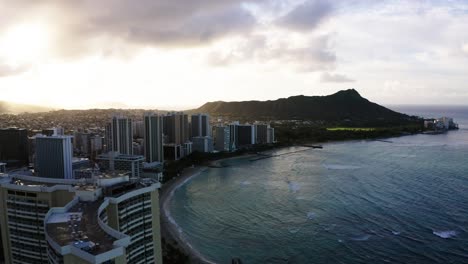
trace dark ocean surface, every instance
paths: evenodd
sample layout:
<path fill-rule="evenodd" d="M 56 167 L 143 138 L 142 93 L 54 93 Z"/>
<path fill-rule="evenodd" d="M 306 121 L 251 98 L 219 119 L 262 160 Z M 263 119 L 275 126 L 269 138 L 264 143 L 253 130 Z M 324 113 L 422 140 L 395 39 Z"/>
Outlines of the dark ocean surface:
<path fill-rule="evenodd" d="M 282 156 L 252 162 L 247 159 L 239 159 L 229 162 L 230 167 L 219 169 L 210 169 L 186 183 L 176 191 L 170 205 L 171 213 L 181 233 L 190 244 L 210 260 L 220 263 L 229 263 L 233 257 L 239 257 L 245 263 L 448 263 L 468 263 L 468 107 L 438 107 L 392 106 L 392 109 L 413 115 L 428 117 L 451 116 L 460 124 L 460 130 L 438 135 L 418 135 L 393 138 L 382 141 L 355 141 L 325 144 L 323 149 L 290 148 L 276 151 Z"/>

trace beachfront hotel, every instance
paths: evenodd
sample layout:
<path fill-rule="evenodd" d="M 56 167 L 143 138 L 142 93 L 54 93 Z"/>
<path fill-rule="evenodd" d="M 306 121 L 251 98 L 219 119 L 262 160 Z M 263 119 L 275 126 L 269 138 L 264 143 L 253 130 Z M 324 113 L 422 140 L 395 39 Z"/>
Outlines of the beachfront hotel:
<path fill-rule="evenodd" d="M 134 179 L 129 177 L 129 172 L 114 172 L 107 174 L 97 172 L 92 178 L 82 179 L 57 179 L 32 176 L 0 173 L 0 232 L 6 264 L 33 263 L 122 263 L 162 263 L 159 211 L 159 198 L 158 191 L 160 183 L 152 179 Z"/>

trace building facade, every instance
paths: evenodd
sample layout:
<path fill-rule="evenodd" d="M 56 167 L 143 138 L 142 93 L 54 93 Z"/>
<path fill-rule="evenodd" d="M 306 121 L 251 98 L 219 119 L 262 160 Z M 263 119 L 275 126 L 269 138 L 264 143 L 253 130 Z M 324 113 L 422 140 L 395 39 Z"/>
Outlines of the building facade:
<path fill-rule="evenodd" d="M 35 174 L 40 177 L 48 178 L 69 179 L 73 179 L 72 166 L 72 161 L 73 153 L 71 140 L 71 136 L 36 136 L 35 143 Z"/>
<path fill-rule="evenodd" d="M 133 133 L 132 120 L 128 118 L 122 117 L 113 117 L 112 121 L 106 127 L 106 143 L 108 151 L 118 152 L 122 154 L 133 155 Z"/>
<path fill-rule="evenodd" d="M 215 137 L 214 148 L 217 151 L 227 151 L 225 152 L 231 151 L 230 148 L 230 131 L 229 127 L 223 126 L 218 126 L 214 128 Z"/>
<path fill-rule="evenodd" d="M 255 126 L 246 124 L 247 125 L 237 125 L 236 127 L 237 129 L 236 134 L 237 138 L 236 143 L 237 141 L 237 147 L 241 147 L 255 144 Z"/>
<path fill-rule="evenodd" d="M 211 137 L 210 118 L 211 117 L 207 114 L 196 114 L 191 116 L 191 136 L 192 138 L 197 137 Z"/>
<path fill-rule="evenodd" d="M 7 165 L 16 166 L 21 166 L 28 165 L 29 161 L 28 131 L 26 129 L 8 128 L 6 129 L 0 129 L 0 161 L 7 163 Z"/>
<path fill-rule="evenodd" d="M 164 143 L 181 145 L 189 140 L 189 130 L 188 115 L 182 112 L 172 112 L 163 117 L 163 131 L 167 139 Z"/>
<path fill-rule="evenodd" d="M 153 114 L 148 114 L 144 116 L 144 151 L 146 162 L 150 163 L 157 162 L 164 163 L 163 134 L 163 125 L 164 121 L 162 116 Z"/>
<path fill-rule="evenodd" d="M 197 152 L 208 153 L 213 152 L 213 139 L 210 137 L 206 136 L 204 137 L 193 137 L 192 140 L 192 150 Z"/>
<path fill-rule="evenodd" d="M 112 171 L 129 171 L 132 178 L 138 178 L 141 176 L 143 169 L 143 163 L 145 159 L 144 156 L 136 155 L 129 155 L 121 154 L 117 152 L 110 152 L 108 153 L 99 155 L 96 159 L 98 163 L 100 168 L 105 170 Z"/>

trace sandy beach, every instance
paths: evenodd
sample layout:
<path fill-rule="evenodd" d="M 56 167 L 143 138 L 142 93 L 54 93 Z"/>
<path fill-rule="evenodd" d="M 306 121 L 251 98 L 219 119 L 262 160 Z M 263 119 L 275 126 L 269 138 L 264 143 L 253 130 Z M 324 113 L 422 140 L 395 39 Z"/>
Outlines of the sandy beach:
<path fill-rule="evenodd" d="M 190 263 L 213 263 L 200 254 L 184 237 L 182 230 L 173 219 L 170 212 L 169 205 L 171 199 L 174 193 L 179 187 L 183 185 L 193 177 L 198 175 L 208 169 L 207 167 L 196 167 L 192 168 L 186 168 L 180 176 L 165 183 L 161 190 L 160 196 L 161 214 L 161 234 L 164 239 L 178 248 L 184 253 L 189 256 Z"/>

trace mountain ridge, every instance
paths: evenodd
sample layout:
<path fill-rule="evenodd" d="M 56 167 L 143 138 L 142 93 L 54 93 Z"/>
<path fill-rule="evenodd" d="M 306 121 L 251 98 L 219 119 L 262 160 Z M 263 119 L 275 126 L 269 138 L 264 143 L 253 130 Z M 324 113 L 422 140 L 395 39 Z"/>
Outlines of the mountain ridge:
<path fill-rule="evenodd" d="M 276 100 L 260 101 L 255 100 L 251 101 L 243 101 L 227 102 L 221 101 L 209 102 L 196 109 L 191 110 L 192 113 L 199 112 L 208 113 L 214 116 L 222 116 L 244 120 L 304 120 L 334 122 L 371 123 L 388 123 L 397 124 L 409 119 L 409 116 L 394 111 L 370 101 L 360 95 L 358 91 L 353 89 L 339 91 L 333 94 L 324 96 L 311 96 L 299 95 L 282 98 Z"/>

